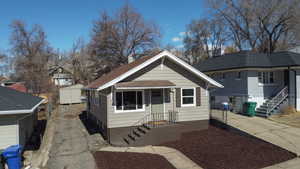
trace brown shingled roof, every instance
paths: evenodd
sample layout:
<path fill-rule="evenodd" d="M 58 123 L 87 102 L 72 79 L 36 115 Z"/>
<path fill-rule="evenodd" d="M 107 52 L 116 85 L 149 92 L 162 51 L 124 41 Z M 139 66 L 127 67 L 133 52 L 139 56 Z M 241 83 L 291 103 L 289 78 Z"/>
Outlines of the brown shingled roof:
<path fill-rule="evenodd" d="M 159 51 L 147 56 L 142 57 L 139 59 L 138 59 L 135 61 L 128 64 L 123 65 L 115 69 L 108 73 L 103 75 L 99 78 L 94 81 L 87 86 L 86 87 L 86 88 L 90 88 L 94 89 L 98 88 L 103 85 L 109 82 L 125 73 L 134 68 L 140 65 L 146 61 L 157 55 L 157 54 L 161 52 L 162 51 Z"/>

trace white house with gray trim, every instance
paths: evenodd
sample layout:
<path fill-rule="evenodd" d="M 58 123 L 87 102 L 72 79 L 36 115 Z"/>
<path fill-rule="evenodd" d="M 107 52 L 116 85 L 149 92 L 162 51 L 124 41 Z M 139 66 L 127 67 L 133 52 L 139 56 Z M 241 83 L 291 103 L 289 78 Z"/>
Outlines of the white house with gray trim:
<path fill-rule="evenodd" d="M 278 112 L 283 105 L 289 105 L 294 107 L 298 110 L 300 110 L 300 54 L 292 52 L 285 51 L 283 52 L 277 52 L 270 54 L 243 52 L 228 54 L 211 58 L 194 66 L 225 86 L 223 90 L 216 89 L 211 92 L 211 102 L 215 105 L 219 105 L 223 102 L 230 102 L 233 106 L 233 110 L 237 112 L 243 112 L 243 104 L 247 101 L 253 101 L 258 103 L 256 110 L 257 115 L 265 117 Z"/>
<path fill-rule="evenodd" d="M 85 89 L 87 93 L 88 116 L 95 121 L 105 138 L 113 145 L 138 145 L 157 144 L 166 141 L 180 138 L 180 133 L 207 127 L 209 118 L 209 88 L 222 88 L 223 86 L 206 75 L 167 51 L 148 55 L 128 64 L 119 67 L 88 85 Z"/>
<path fill-rule="evenodd" d="M 43 99 L 39 97 L 33 96 L 29 94 L 21 92 L 5 87 L 0 86 L 0 150 L 6 148 L 11 145 L 19 144 L 24 146 L 30 137 L 33 131 L 37 121 L 37 109 L 39 105 L 43 102 Z"/>

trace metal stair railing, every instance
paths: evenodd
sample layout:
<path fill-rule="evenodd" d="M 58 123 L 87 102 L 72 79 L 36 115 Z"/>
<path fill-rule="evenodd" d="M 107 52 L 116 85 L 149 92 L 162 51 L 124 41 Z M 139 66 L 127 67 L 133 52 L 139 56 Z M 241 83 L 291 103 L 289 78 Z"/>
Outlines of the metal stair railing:
<path fill-rule="evenodd" d="M 165 120 L 165 113 L 151 113 L 147 114 L 140 119 L 136 122 L 132 124 L 132 127 L 134 128 L 131 128 L 129 133 L 127 134 L 133 134 L 137 128 L 141 126 L 146 125 L 146 127 L 152 128 L 156 128 L 162 125 L 163 124 L 167 124 L 176 123 L 178 119 L 178 112 L 176 111 L 169 111 L 167 120 Z"/>
<path fill-rule="evenodd" d="M 270 115 L 271 114 L 271 110 L 272 112 L 277 106 L 281 104 L 282 101 L 288 97 L 288 88 L 286 85 L 277 95 L 267 102 L 267 115 Z"/>

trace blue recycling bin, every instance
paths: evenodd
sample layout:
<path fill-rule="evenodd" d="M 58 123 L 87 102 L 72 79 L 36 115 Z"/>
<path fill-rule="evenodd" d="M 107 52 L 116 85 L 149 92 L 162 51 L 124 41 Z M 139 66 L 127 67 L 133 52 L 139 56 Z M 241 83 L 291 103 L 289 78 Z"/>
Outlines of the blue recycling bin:
<path fill-rule="evenodd" d="M 21 157 L 22 151 L 22 146 L 18 145 L 14 145 L 12 146 L 11 146 L 5 149 L 2 153 L 3 156 L 7 164 L 9 169 L 21 169 L 22 166 L 21 161 L 22 155 Z"/>
<path fill-rule="evenodd" d="M 229 109 L 229 104 L 227 102 L 223 102 L 222 105 L 223 105 L 223 109 L 224 111 L 228 111 Z"/>

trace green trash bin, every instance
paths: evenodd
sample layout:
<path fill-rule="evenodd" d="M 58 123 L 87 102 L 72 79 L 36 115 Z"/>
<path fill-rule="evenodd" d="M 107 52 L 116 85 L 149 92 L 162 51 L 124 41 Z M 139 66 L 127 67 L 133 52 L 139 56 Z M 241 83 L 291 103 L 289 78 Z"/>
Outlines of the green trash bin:
<path fill-rule="evenodd" d="M 0 150 L 0 169 L 4 169 L 5 162 L 3 157 L 2 154 L 2 150 Z"/>
<path fill-rule="evenodd" d="M 257 103 L 255 102 L 247 102 L 245 103 L 246 105 L 246 114 L 251 117 L 255 116 L 256 114 L 255 110 Z"/>

